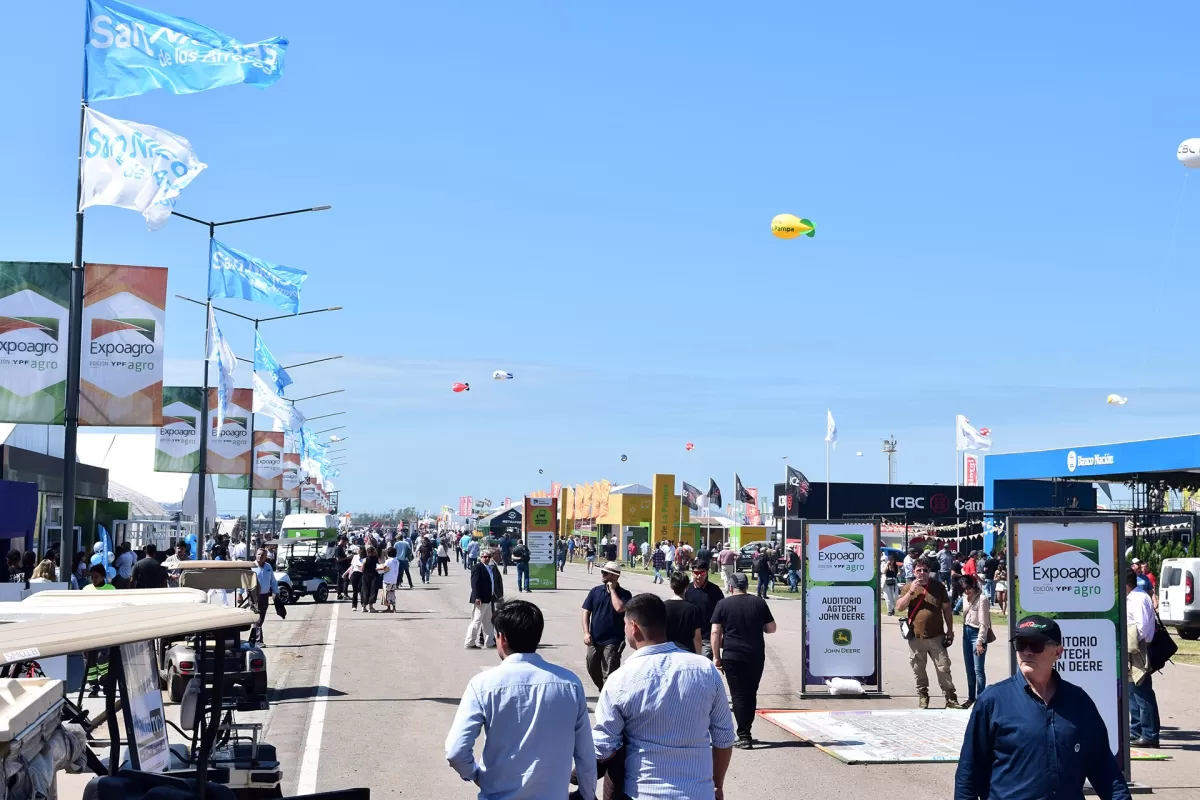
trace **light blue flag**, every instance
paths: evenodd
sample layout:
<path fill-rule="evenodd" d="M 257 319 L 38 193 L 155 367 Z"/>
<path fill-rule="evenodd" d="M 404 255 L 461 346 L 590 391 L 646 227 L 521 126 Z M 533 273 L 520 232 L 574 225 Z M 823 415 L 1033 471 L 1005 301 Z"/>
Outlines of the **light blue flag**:
<path fill-rule="evenodd" d="M 281 78 L 288 41 L 281 37 L 245 44 L 189 20 L 138 7 L 116 0 L 88 0 L 85 51 L 87 70 L 87 99 L 91 101 L 129 97 L 162 87 L 175 94 L 185 94 L 242 83 L 265 88 Z"/>
<path fill-rule="evenodd" d="M 261 335 L 256 330 L 256 337 L 254 361 L 254 371 L 261 371 L 269 374 L 276 393 L 282 394 L 285 388 L 293 382 L 289 375 L 281 366 L 267 347 Z"/>
<path fill-rule="evenodd" d="M 216 427 L 219 432 L 225 423 L 225 416 L 234 386 L 234 370 L 236 366 L 236 357 L 217 324 L 214 307 L 210 305 L 208 327 L 209 340 L 206 357 L 211 362 L 216 362 L 218 369 Z M 207 397 L 204 404 L 207 408 Z"/>
<path fill-rule="evenodd" d="M 212 238 L 210 246 L 210 263 L 208 297 L 244 299 L 265 304 L 293 314 L 298 313 L 300 288 L 307 276 L 307 272 L 267 262 L 236 250 Z"/>

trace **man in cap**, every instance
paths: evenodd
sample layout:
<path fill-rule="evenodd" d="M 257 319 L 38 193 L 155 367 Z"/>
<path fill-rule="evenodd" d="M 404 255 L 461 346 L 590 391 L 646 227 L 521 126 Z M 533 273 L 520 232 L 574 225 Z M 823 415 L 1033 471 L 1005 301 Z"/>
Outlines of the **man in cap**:
<path fill-rule="evenodd" d="M 1102 800 L 1129 800 L 1129 789 L 1109 745 L 1106 725 L 1086 691 L 1062 678 L 1053 667 L 1063 652 L 1061 631 L 1054 619 L 1032 614 L 1019 620 L 1012 641 L 1020 669 L 1013 677 L 987 688 L 974 706 L 968 723 L 955 779 L 955 800 L 1056 797 L 1060 800 L 1082 800 L 1085 777 Z"/>
<path fill-rule="evenodd" d="M 622 566 L 614 560 L 610 560 L 600 568 L 602 582 L 588 593 L 583 603 L 582 625 L 584 633 L 584 642 L 587 647 L 586 666 L 589 674 L 598 689 L 602 689 L 609 675 L 620 666 L 622 653 L 625 643 L 625 605 L 632 597 L 632 593 L 619 585 Z"/>

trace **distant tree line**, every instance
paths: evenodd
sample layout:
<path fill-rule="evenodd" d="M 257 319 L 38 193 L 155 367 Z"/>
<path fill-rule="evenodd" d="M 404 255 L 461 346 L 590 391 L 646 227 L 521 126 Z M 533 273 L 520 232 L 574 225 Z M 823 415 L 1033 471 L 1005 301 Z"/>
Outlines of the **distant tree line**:
<path fill-rule="evenodd" d="M 392 508 L 385 512 L 354 513 L 351 518 L 351 523 L 355 525 L 367 525 L 373 522 L 379 522 L 394 525 L 401 521 L 408 522 L 416 522 L 419 518 L 419 514 L 415 507 L 409 506 L 402 509 Z"/>

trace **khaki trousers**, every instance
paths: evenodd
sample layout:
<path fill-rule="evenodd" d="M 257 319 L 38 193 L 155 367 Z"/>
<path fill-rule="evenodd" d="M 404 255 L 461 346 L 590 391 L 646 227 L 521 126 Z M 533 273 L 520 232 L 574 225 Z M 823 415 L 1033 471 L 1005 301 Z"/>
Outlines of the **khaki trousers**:
<path fill-rule="evenodd" d="M 927 673 L 927 659 L 932 658 L 940 688 L 947 699 L 956 699 L 956 691 L 952 680 L 950 659 L 943 644 L 943 637 L 939 635 L 933 638 L 923 639 L 915 637 L 907 641 L 910 647 L 910 661 L 919 695 L 929 695 L 929 681 Z"/>

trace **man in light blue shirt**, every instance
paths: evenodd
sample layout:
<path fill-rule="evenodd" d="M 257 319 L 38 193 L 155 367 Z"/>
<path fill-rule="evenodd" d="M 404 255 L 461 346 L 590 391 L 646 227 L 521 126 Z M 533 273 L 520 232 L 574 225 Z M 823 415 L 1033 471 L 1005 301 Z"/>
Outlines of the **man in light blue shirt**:
<path fill-rule="evenodd" d="M 256 600 L 259 617 L 256 629 L 251 632 L 251 643 L 256 640 L 260 644 L 264 643 L 262 628 L 272 595 L 278 593 L 278 584 L 275 575 L 274 565 L 267 561 L 265 548 L 259 548 L 256 553 L 255 565 L 254 570 L 258 583 Z"/>
<path fill-rule="evenodd" d="M 480 554 L 480 541 L 476 539 L 472 538 L 468 547 L 467 552 L 469 567 L 472 568 L 478 563 Z"/>
<path fill-rule="evenodd" d="M 594 735 L 596 760 L 604 762 L 625 747 L 623 792 L 635 800 L 723 800 L 723 786 L 736 736 L 727 697 L 718 669 L 705 657 L 684 651 L 666 639 L 666 604 L 657 595 L 639 594 L 625 604 L 625 631 L 627 644 L 635 651 L 606 681 L 597 702 Z"/>
<path fill-rule="evenodd" d="M 474 781 L 479 787 L 478 800 L 537 800 L 567 797 L 573 759 L 582 800 L 595 800 L 596 762 L 583 684 L 571 671 L 549 663 L 535 653 L 544 629 L 544 618 L 536 605 L 516 599 L 497 607 L 493 617 L 497 651 L 503 663 L 470 679 L 446 740 L 446 759 L 463 780 Z M 481 762 L 475 760 L 472 749 L 482 729 L 487 731 Z"/>

